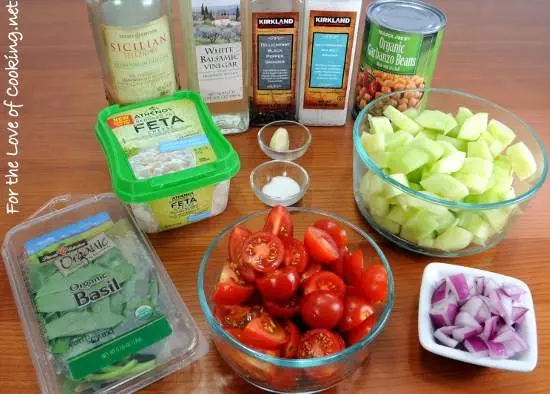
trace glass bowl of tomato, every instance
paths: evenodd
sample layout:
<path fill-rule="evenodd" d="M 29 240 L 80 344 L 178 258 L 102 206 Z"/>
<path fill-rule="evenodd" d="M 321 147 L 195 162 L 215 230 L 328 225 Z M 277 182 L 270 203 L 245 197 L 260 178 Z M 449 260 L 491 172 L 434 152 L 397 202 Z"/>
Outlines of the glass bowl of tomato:
<path fill-rule="evenodd" d="M 237 374 L 253 385 L 268 391 L 282 393 L 308 393 L 319 392 L 337 384 L 360 366 L 370 353 L 370 345 L 385 327 L 393 307 L 394 291 L 393 275 L 385 255 L 373 239 L 359 227 L 338 216 L 315 209 L 277 206 L 268 211 L 251 213 L 234 222 L 215 237 L 207 249 L 201 261 L 198 280 L 199 301 L 216 346 L 221 356 Z"/>

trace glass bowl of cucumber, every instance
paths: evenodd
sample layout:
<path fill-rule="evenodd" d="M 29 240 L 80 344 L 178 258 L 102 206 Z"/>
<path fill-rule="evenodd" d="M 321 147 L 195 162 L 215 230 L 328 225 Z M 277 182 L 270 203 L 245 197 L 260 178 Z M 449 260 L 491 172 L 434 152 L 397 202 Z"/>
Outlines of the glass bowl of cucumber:
<path fill-rule="evenodd" d="M 405 90 L 386 94 L 369 103 L 357 117 L 353 130 L 354 146 L 353 171 L 354 195 L 357 206 L 370 225 L 384 237 L 410 251 L 437 257 L 459 257 L 479 253 L 496 245 L 504 238 L 514 222 L 524 211 L 529 201 L 541 187 L 547 177 L 548 163 L 546 151 L 539 135 L 517 115 L 490 101 L 464 92 L 447 89 L 431 88 Z"/>

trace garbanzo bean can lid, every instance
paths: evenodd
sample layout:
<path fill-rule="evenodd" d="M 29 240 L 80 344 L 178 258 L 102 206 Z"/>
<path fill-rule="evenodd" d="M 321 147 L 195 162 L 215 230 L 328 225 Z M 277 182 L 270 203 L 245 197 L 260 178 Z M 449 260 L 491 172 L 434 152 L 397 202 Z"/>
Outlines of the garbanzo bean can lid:
<path fill-rule="evenodd" d="M 442 11 L 431 5 L 420 1 L 402 0 L 378 0 L 370 5 L 367 10 L 367 16 L 370 21 L 383 27 L 406 33 L 433 34 L 445 28 L 447 21 L 446 15 Z"/>
<path fill-rule="evenodd" d="M 125 106 L 114 105 L 103 109 L 99 114 L 96 126 L 96 135 L 106 156 L 114 191 L 121 200 L 127 203 L 143 203 L 187 192 L 228 180 L 240 170 L 240 161 L 237 153 L 215 124 L 206 105 L 198 93 L 190 91 L 178 91 L 174 95 Z"/>

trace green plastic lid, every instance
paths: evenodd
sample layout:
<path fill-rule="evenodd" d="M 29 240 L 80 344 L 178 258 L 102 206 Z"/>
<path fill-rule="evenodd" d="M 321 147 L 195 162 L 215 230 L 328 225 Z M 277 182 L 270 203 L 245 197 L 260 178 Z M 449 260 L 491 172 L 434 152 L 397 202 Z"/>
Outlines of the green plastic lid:
<path fill-rule="evenodd" d="M 191 191 L 227 180 L 237 174 L 240 168 L 240 161 L 238 155 L 232 146 L 217 128 L 206 105 L 198 93 L 190 91 L 180 91 L 170 96 L 125 106 L 113 105 L 102 110 L 99 114 L 96 126 L 96 135 L 101 144 L 107 159 L 114 191 L 121 200 L 128 203 L 143 203 Z"/>

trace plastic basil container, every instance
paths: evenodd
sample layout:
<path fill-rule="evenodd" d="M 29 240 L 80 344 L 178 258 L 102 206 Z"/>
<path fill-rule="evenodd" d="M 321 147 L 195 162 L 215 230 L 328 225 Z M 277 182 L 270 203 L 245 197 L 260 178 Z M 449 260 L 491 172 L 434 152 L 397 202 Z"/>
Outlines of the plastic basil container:
<path fill-rule="evenodd" d="M 8 231 L 2 249 L 2 255 L 42 393 L 132 393 L 191 363 L 207 353 L 208 346 L 153 249 L 127 208 L 112 194 L 82 197 L 60 196 L 48 202 L 35 215 Z"/>
<path fill-rule="evenodd" d="M 239 157 L 231 145 L 218 129 L 200 95 L 190 91 L 180 91 L 173 95 L 127 106 L 110 106 L 100 112 L 96 127 L 96 133 L 107 159 L 114 191 L 119 198 L 130 206 L 141 228 L 149 234 L 178 227 L 205 219 L 221 213 L 227 208 L 230 180 L 240 169 Z"/>

